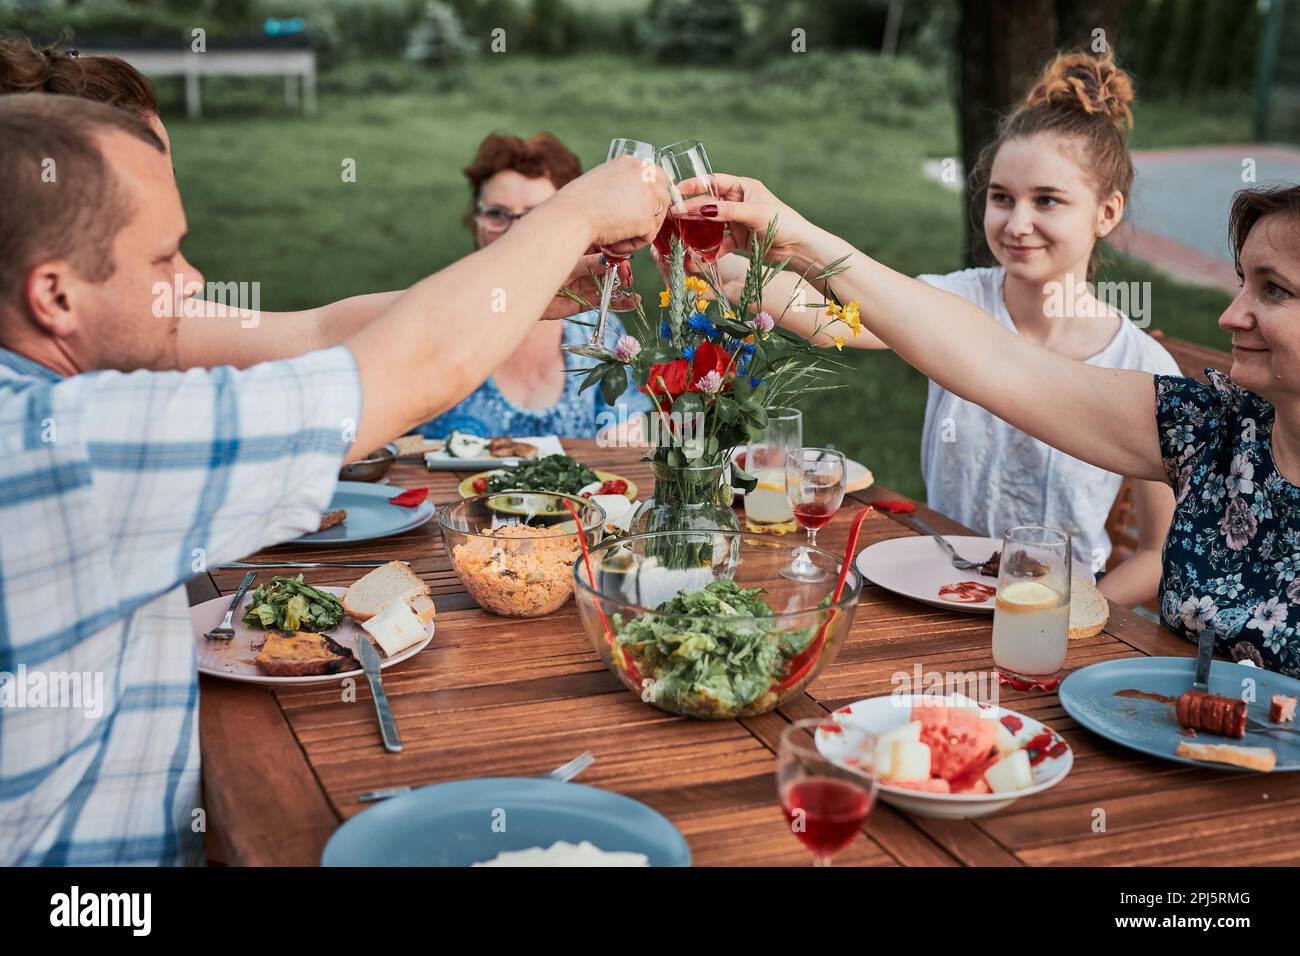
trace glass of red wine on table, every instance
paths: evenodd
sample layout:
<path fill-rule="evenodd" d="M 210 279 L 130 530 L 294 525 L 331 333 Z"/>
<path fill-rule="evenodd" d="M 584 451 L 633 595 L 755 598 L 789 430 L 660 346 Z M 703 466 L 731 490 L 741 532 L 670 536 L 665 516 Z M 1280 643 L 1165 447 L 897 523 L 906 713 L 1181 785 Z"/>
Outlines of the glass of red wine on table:
<path fill-rule="evenodd" d="M 787 458 L 786 490 L 795 521 L 808 532 L 808 546 L 815 548 L 817 531 L 833 519 L 843 501 L 846 487 L 846 460 L 843 454 L 833 449 L 804 447 L 791 452 Z M 798 548 L 790 564 L 779 571 L 782 576 L 795 581 L 814 582 L 825 579 L 829 575 L 812 561 L 806 549 Z"/>
<path fill-rule="evenodd" d="M 704 216 L 700 211 L 703 206 L 717 201 L 719 197 L 712 167 L 702 144 L 696 140 L 685 140 L 659 149 L 657 155 L 660 164 L 666 172 L 671 204 L 660 231 L 654 241 L 656 250 L 664 260 L 670 259 L 672 238 L 680 238 L 687 250 L 705 270 L 716 294 L 721 295 L 723 286 L 715 263 L 720 254 L 726 226 L 721 220 Z"/>
<path fill-rule="evenodd" d="M 874 806 L 876 794 L 876 781 L 870 769 L 875 743 L 874 737 L 838 723 L 829 717 L 793 721 L 782 732 L 778 751 L 776 781 L 780 803 L 792 833 L 814 853 L 814 866 L 829 866 L 833 856 L 852 842 Z M 844 753 L 833 761 L 821 754 L 815 742 L 819 727 L 822 731 L 851 735 L 845 742 Z"/>
<path fill-rule="evenodd" d="M 600 247 L 606 264 L 606 270 L 601 287 L 601 299 L 596 327 L 584 346 L 563 346 L 565 351 L 604 360 L 613 357 L 613 352 L 604 344 L 605 324 L 609 311 L 624 312 L 634 311 L 638 307 L 639 297 L 629 288 L 620 287 L 619 268 L 630 258 L 630 254 L 618 254 L 606 247 Z M 607 154 L 607 161 L 626 155 L 633 156 L 647 163 L 654 163 L 656 159 L 656 148 L 651 144 L 636 140 L 623 138 L 612 139 Z"/>

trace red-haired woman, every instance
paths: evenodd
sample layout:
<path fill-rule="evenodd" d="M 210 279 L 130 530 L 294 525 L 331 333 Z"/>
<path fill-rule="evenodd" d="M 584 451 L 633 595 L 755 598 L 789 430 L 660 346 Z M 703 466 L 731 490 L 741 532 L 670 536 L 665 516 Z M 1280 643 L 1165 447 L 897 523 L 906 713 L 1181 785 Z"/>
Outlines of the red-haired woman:
<path fill-rule="evenodd" d="M 635 439 L 642 431 L 644 414 L 650 409 L 649 399 L 630 387 L 614 408 L 604 403 L 597 389 L 580 392 L 581 376 L 574 373 L 592 366 L 592 361 L 563 351 L 562 345 L 584 345 L 597 315 L 594 310 L 575 317 L 576 321 L 539 323 L 489 379 L 465 400 L 420 428 L 426 436 L 442 438 L 454 430 L 485 436 L 496 435 L 526 436 L 552 434 L 563 436 Z M 581 173 L 580 160 L 557 139 L 543 131 L 528 139 L 492 133 L 481 143 L 474 161 L 465 169 L 472 203 L 464 218 L 479 249 L 501 237 L 515 222 Z M 611 346 L 626 333 L 616 316 L 608 316 L 606 337 Z"/>

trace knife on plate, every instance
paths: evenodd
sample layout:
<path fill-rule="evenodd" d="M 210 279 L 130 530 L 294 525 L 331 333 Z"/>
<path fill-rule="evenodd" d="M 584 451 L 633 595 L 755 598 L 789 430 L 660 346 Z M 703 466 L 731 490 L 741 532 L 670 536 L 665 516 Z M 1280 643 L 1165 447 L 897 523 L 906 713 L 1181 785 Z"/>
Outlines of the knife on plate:
<path fill-rule="evenodd" d="M 1206 627 L 1198 635 L 1198 648 L 1193 689 L 1209 692 L 1208 682 L 1216 634 L 1212 628 Z"/>
<path fill-rule="evenodd" d="M 357 638 L 357 646 L 361 662 L 372 694 L 385 748 L 390 752 L 396 753 L 402 751 L 402 744 L 388 698 L 382 684 L 379 655 L 368 637 L 362 635 Z"/>

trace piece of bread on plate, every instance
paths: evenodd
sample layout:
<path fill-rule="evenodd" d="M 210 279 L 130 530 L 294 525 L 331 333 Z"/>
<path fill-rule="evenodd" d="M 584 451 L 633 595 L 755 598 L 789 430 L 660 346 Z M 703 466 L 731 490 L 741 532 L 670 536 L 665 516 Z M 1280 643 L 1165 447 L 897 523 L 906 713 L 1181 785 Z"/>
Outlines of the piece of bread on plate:
<path fill-rule="evenodd" d="M 350 586 L 341 599 L 344 609 L 349 615 L 359 621 L 369 620 L 394 602 L 401 601 L 409 605 L 424 625 L 436 616 L 436 608 L 431 597 L 431 589 L 401 561 L 391 561 L 369 572 Z"/>
<path fill-rule="evenodd" d="M 1234 745 L 1204 744 L 1181 741 L 1177 746 L 1176 755 L 1197 760 L 1228 764 L 1262 772 L 1272 771 L 1276 764 L 1276 752 L 1271 748 Z"/>
<path fill-rule="evenodd" d="M 1069 626 L 1069 638 L 1074 639 L 1094 636 L 1103 630 L 1109 618 L 1109 605 L 1107 600 L 1091 582 L 1075 577 L 1072 581 Z"/>

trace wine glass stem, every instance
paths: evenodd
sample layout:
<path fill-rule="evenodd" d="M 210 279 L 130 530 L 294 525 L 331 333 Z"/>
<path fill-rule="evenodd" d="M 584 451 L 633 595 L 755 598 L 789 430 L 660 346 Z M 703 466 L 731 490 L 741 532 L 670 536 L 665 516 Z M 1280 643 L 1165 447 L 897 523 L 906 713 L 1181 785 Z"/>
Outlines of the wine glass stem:
<path fill-rule="evenodd" d="M 612 296 L 618 284 L 618 263 L 609 258 L 606 272 L 602 286 L 602 291 L 597 324 L 589 340 L 587 345 L 595 345 L 603 343 L 605 324 Z"/>
<path fill-rule="evenodd" d="M 815 855 L 814 858 L 814 867 L 832 867 L 832 858 L 828 856 Z"/>
<path fill-rule="evenodd" d="M 817 528 L 808 528 L 808 545 L 811 549 L 816 547 L 816 540 Z"/>

